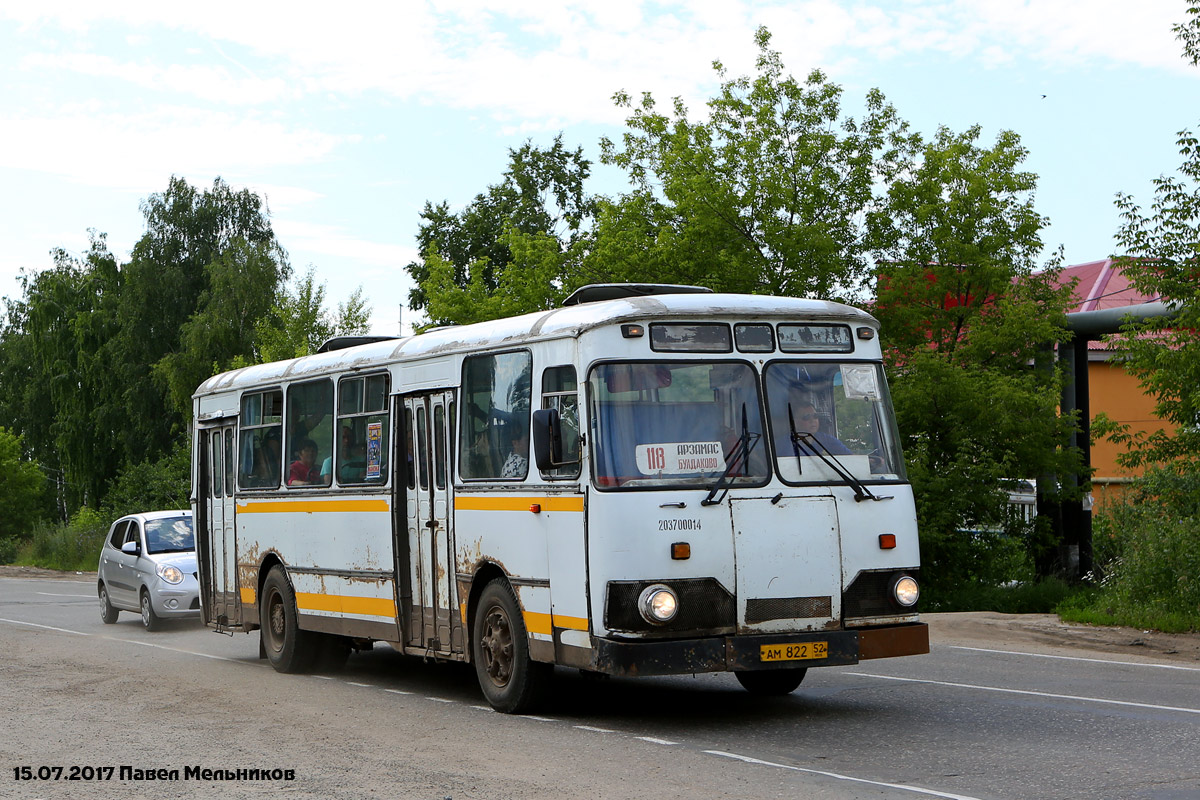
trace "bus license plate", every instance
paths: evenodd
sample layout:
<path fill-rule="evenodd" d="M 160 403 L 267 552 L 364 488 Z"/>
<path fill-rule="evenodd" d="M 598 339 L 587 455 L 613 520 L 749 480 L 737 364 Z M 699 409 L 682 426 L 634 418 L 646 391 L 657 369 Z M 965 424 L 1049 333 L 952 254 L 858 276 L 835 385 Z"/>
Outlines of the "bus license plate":
<path fill-rule="evenodd" d="M 762 645 L 760 649 L 760 661 L 767 662 L 818 659 L 822 659 L 828 657 L 828 643 L 823 641 L 786 644 Z"/>

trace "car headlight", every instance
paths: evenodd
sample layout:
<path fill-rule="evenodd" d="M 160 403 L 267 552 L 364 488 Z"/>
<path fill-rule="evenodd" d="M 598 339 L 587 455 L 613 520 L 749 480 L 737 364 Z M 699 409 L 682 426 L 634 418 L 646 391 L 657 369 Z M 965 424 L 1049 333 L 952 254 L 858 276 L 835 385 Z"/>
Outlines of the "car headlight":
<path fill-rule="evenodd" d="M 907 608 L 913 606 L 917 603 L 919 596 L 919 587 L 917 582 L 913 577 L 906 575 L 902 575 L 893 582 L 892 587 L 892 594 L 895 601 L 900 605 Z"/>
<path fill-rule="evenodd" d="M 678 600 L 676 594 L 668 587 L 662 584 L 654 584 L 643 590 L 639 598 L 638 605 L 639 611 L 645 620 L 653 624 L 662 624 L 668 622 L 675 617 L 678 609 Z"/>
<path fill-rule="evenodd" d="M 180 584 L 184 578 L 184 575 L 177 567 L 169 565 L 157 565 L 156 572 L 161 579 L 171 584 Z"/>

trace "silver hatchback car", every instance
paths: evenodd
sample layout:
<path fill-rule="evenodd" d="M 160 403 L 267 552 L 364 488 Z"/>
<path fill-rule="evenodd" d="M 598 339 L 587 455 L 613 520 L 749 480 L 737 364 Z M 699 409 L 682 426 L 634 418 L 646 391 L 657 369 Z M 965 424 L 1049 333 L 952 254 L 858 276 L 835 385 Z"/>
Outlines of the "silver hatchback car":
<path fill-rule="evenodd" d="M 122 517 L 113 523 L 102 550 L 98 568 L 98 592 L 102 621 L 107 624 L 115 623 L 121 610 L 140 613 L 144 628 L 154 631 L 164 619 L 199 616 L 199 590 L 192 513 L 183 510 L 139 513 Z"/>

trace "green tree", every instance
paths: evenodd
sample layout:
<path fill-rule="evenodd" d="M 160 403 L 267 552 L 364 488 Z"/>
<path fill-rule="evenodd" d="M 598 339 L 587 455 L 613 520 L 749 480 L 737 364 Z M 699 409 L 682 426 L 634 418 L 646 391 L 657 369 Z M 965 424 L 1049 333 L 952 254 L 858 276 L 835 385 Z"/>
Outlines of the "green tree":
<path fill-rule="evenodd" d="M 53 251 L 53 268 L 21 275 L 22 298 L 8 301 L 8 318 L 0 345 L 0 370 L 13 393 L 6 392 L 3 423 L 22 435 L 33 457 L 60 478 L 62 505 L 70 507 L 99 498 L 121 459 L 120 430 L 126 418 L 114 369 L 113 341 L 119 332 L 117 313 L 123 278 L 102 234 L 92 232 L 90 249 L 79 259 L 60 249 Z"/>
<path fill-rule="evenodd" d="M 262 198 L 247 189 L 236 191 L 219 178 L 203 191 L 174 176 L 164 192 L 148 197 L 141 205 L 147 228 L 132 250 L 130 262 L 124 267 L 115 362 L 122 387 L 120 396 L 129 418 L 122 427 L 124 459 L 127 463 L 155 460 L 168 452 L 186 427 L 187 404 L 181 402 L 188 381 L 200 382 L 218 364 L 238 353 L 220 352 L 205 360 L 203 353 L 187 352 L 182 336 L 189 331 L 193 348 L 212 343 L 207 333 L 185 324 L 209 304 L 214 304 L 209 322 L 225 302 L 211 281 L 235 282 L 240 266 L 248 267 L 248 280 L 273 269 L 286 278 L 286 255 L 276 240 Z M 228 302 L 240 310 L 256 303 L 241 293 Z"/>
<path fill-rule="evenodd" d="M 1143 390 L 1155 398 L 1155 416 L 1170 423 L 1168 427 L 1147 433 L 1130 434 L 1127 430 L 1114 431 L 1114 439 L 1128 447 L 1117 459 L 1126 466 L 1135 467 L 1157 464 L 1179 471 L 1200 471 L 1200 343 L 1195 332 L 1200 329 L 1200 140 L 1187 129 L 1179 134 L 1178 142 L 1183 161 L 1178 175 L 1164 175 L 1154 180 L 1155 196 L 1148 213 L 1130 195 L 1118 194 L 1117 203 L 1123 221 L 1116 238 L 1126 255 L 1117 261 L 1124 274 L 1140 292 L 1171 304 L 1174 315 L 1125 324 L 1122 335 L 1109 337 L 1119 363 L 1141 382 Z"/>
<path fill-rule="evenodd" d="M 1064 323 L 1071 287 L 1058 285 L 1055 268 L 1034 272 L 1045 220 L 1033 208 L 1036 177 L 1019 169 L 1027 154 L 1015 133 L 1001 132 L 992 148 L 980 147 L 978 126 L 958 135 L 943 127 L 922 149 L 919 160 L 889 187 L 887 202 L 874 221 L 882 245 L 875 312 L 881 322 L 895 405 L 917 503 L 926 584 L 945 585 L 968 578 L 995 580 L 986 560 L 976 559 L 968 530 L 1016 533 L 1004 511 L 1013 480 L 1075 470 L 1079 455 L 1063 447 L 1076 421 L 1056 414 L 1064 376 L 1047 361 L 1051 346 L 1068 338 Z"/>
<path fill-rule="evenodd" d="M 191 397 L 197 386 L 209 377 L 232 367 L 236 360 L 251 357 L 255 350 L 257 325 L 270 314 L 289 270 L 276 249 L 264 244 L 252 244 L 238 238 L 204 267 L 207 287 L 198 296 L 196 310 L 179 330 L 179 350 L 165 354 L 153 367 L 153 372 L 168 388 L 172 410 L 186 419 L 191 418 Z"/>
<path fill-rule="evenodd" d="M 367 331 L 371 312 L 359 286 L 338 308 L 333 315 L 325 309 L 326 284 L 316 284 L 314 271 L 311 267 L 304 277 L 298 280 L 294 289 L 284 287 L 270 313 L 260 318 L 256 323 L 257 361 L 266 362 L 296 358 L 314 353 L 325 341 L 334 336 L 363 334 Z"/>
<path fill-rule="evenodd" d="M 675 99 L 670 117 L 660 112 L 652 95 L 645 93 L 636 107 L 625 91 L 614 96 L 618 106 L 633 110 L 620 146 L 602 139 L 602 160 L 627 170 L 634 188 L 630 194 L 600 211 L 591 266 L 621 279 L 700 283 L 721 290 L 824 298 L 857 296 L 869 274 L 870 233 L 866 215 L 874 206 L 876 184 L 890 180 L 907 161 L 915 141 L 879 91 L 869 92 L 862 120 L 842 115 L 842 90 L 817 70 L 801 82 L 785 72 L 779 53 L 770 49 L 770 32 L 758 28 L 757 76 L 729 79 L 719 61 L 713 67 L 723 80 L 719 93 L 708 102 L 708 120 L 694 121 L 680 98 Z"/>
<path fill-rule="evenodd" d="M 568 262 L 567 253 L 580 253 L 596 203 L 583 189 L 590 172 L 590 162 L 582 155 L 582 148 L 568 149 L 559 134 L 550 147 L 540 148 L 528 142 L 509 153 L 509 165 L 500 182 L 490 186 L 461 211 L 452 213 L 447 203 L 425 205 L 417 238 L 422 258 L 405 266 L 416 284 L 410 292 L 409 307 L 425 311 L 433 324 L 464 323 L 542 307 L 542 295 L 553 294 Z M 527 296 L 529 287 L 541 287 L 541 293 L 534 297 Z"/>
<path fill-rule="evenodd" d="M 21 438 L 0 426 L 0 544 L 7 539 L 22 539 L 27 537 L 35 523 L 46 515 L 47 509 L 46 477 L 37 464 L 24 458 Z"/>

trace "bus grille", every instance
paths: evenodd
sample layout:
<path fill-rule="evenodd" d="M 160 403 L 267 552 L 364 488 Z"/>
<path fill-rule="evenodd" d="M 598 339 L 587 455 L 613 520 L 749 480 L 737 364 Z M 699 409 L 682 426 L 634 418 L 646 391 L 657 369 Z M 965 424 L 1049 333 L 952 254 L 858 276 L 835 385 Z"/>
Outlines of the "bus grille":
<path fill-rule="evenodd" d="M 893 578 L 901 574 L 907 574 L 919 580 L 919 570 L 889 570 L 885 571 L 861 573 L 843 593 L 842 609 L 844 618 L 892 616 L 911 614 L 917 612 L 917 606 L 903 609 L 893 602 L 889 594 L 890 585 Z"/>
<path fill-rule="evenodd" d="M 736 609 L 734 597 L 716 580 L 712 578 L 655 581 L 613 581 L 608 583 L 605 613 L 605 627 L 612 631 L 634 632 L 641 634 L 676 636 L 691 633 L 718 634 L 734 631 Z M 670 587 L 678 596 L 678 614 L 670 622 L 658 625 L 649 624 L 638 611 L 638 600 L 643 590 L 657 583 L 662 583 Z"/>
<path fill-rule="evenodd" d="M 832 615 L 832 598 L 828 596 L 816 596 L 812 597 L 766 598 L 748 598 L 746 602 L 746 624 L 753 624 L 782 619 L 824 618 L 828 620 Z"/>

